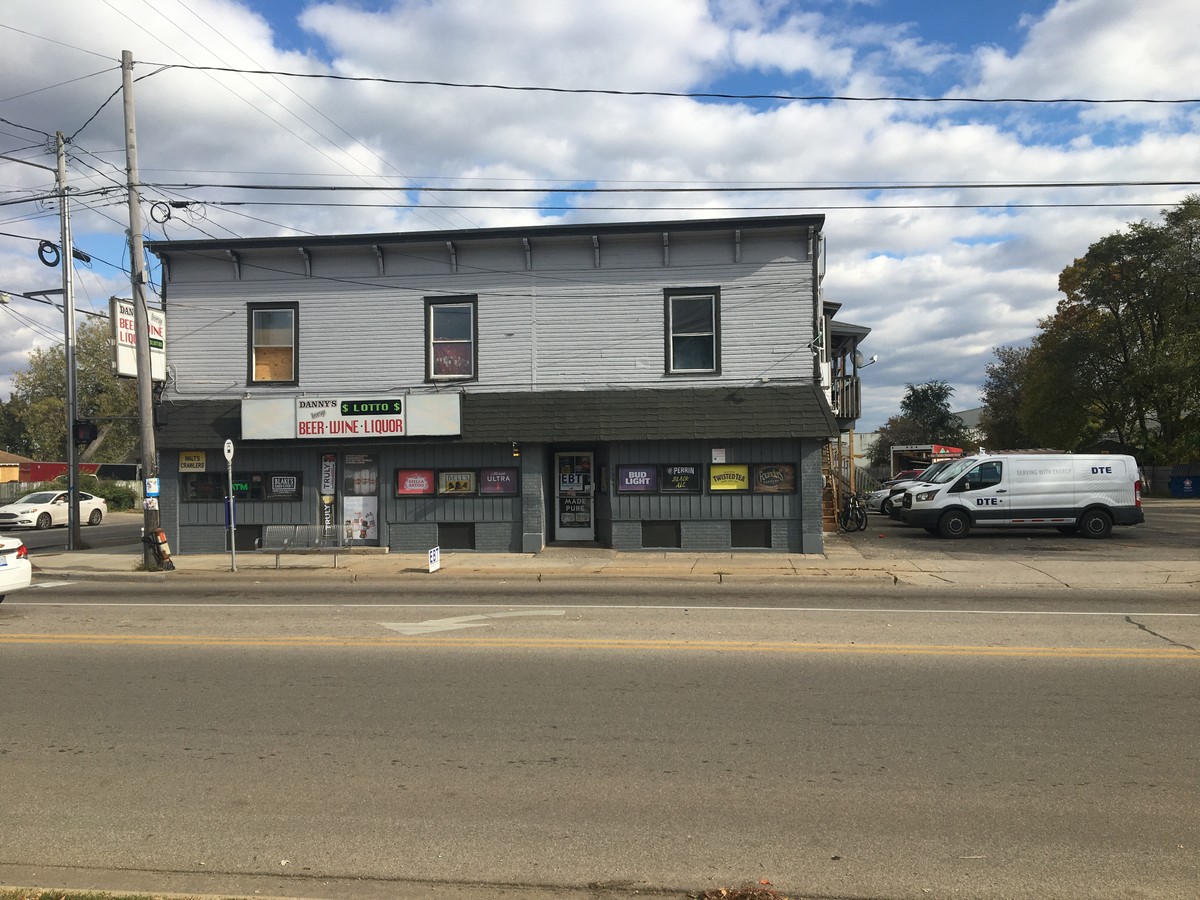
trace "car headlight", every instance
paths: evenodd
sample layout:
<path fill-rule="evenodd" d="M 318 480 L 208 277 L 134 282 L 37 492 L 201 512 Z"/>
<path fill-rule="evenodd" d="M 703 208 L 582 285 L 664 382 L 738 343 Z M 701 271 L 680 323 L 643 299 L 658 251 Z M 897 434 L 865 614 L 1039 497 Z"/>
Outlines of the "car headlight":
<path fill-rule="evenodd" d="M 915 494 L 914 497 L 915 501 L 920 502 L 928 502 L 937 496 L 938 490 L 933 490 L 931 491 L 925 491 Z"/>

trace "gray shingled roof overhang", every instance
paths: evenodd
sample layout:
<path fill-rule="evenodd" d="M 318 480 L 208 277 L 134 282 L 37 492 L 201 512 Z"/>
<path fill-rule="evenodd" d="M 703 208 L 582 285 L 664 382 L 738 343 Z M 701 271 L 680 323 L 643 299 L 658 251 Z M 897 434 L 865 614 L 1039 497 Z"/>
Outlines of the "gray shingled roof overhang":
<path fill-rule="evenodd" d="M 740 387 L 631 389 L 602 391 L 470 392 L 463 394 L 461 441 L 476 443 L 520 441 L 549 443 L 615 440 L 699 440 L 715 438 L 829 438 L 839 433 L 837 424 L 820 390 L 813 384 Z M 164 449 L 199 449 L 221 446 L 226 439 L 241 440 L 240 400 L 172 402 L 162 408 L 156 442 Z M 411 440 L 432 440 L 414 435 Z"/>

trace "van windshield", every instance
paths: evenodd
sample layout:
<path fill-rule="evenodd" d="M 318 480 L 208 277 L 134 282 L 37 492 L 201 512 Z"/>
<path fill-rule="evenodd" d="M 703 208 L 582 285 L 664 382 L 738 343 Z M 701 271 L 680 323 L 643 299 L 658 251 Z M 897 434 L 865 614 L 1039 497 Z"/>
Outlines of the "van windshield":
<path fill-rule="evenodd" d="M 921 475 L 917 476 L 914 480 L 921 483 L 933 483 L 939 473 L 952 464 L 953 460 L 943 460 L 933 464 L 924 471 Z"/>
<path fill-rule="evenodd" d="M 943 484 L 954 481 L 979 461 L 977 457 L 967 457 L 950 462 L 946 467 L 929 478 L 922 479 L 928 483 Z"/>

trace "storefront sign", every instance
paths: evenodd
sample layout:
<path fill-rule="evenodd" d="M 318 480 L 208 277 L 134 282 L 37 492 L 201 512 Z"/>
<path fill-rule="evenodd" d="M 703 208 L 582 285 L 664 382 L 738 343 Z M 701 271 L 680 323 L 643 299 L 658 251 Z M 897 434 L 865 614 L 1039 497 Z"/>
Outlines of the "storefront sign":
<path fill-rule="evenodd" d="M 374 438 L 404 436 L 404 398 L 329 399 L 304 397 L 296 399 L 296 435 L 300 438 L 351 437 Z"/>
<path fill-rule="evenodd" d="M 695 465 L 668 465 L 663 467 L 663 481 L 661 489 L 665 493 L 701 493 L 701 484 L 699 466 Z"/>
<path fill-rule="evenodd" d="M 618 473 L 617 488 L 619 492 L 637 492 L 652 493 L 658 490 L 658 470 L 656 466 L 629 466 L 623 465 L 618 467 Z"/>
<path fill-rule="evenodd" d="M 573 497 L 569 496 L 559 497 L 559 523 L 561 527 L 574 528 L 591 528 L 592 505 L 591 498 L 586 496 Z"/>
<path fill-rule="evenodd" d="M 337 458 L 335 454 L 323 454 L 321 460 L 321 474 L 320 491 L 323 496 L 333 495 L 336 491 L 336 480 Z"/>
<path fill-rule="evenodd" d="M 136 314 L 133 302 L 114 298 L 110 298 L 110 320 L 114 347 L 113 368 L 119 377 L 137 378 L 137 347 Z M 166 320 L 164 311 L 147 308 L 148 343 L 150 352 L 151 376 L 154 381 L 166 381 L 166 364 L 165 341 Z"/>
<path fill-rule="evenodd" d="M 300 499 L 301 493 L 300 489 L 301 479 L 299 473 L 269 473 L 268 478 L 267 491 L 266 495 L 267 499 Z"/>
<path fill-rule="evenodd" d="M 321 461 L 320 486 L 321 516 L 322 534 L 324 538 L 329 539 L 336 536 L 336 485 L 337 457 L 334 453 L 322 454 Z"/>
<path fill-rule="evenodd" d="M 518 468 L 491 468 L 480 470 L 479 490 L 482 495 L 516 495 L 518 491 Z"/>
<path fill-rule="evenodd" d="M 399 469 L 396 473 L 396 492 L 397 496 L 410 495 L 426 495 L 435 493 L 435 472 L 431 469 Z"/>
<path fill-rule="evenodd" d="M 748 491 L 750 486 L 749 466 L 744 464 L 715 464 L 710 466 L 709 473 L 709 490 L 714 492 L 721 491 Z"/>
<path fill-rule="evenodd" d="M 461 394 L 453 393 L 374 397 L 359 395 L 323 397 L 246 397 L 241 402 L 241 437 L 245 440 L 273 440 L 342 438 L 376 440 L 405 436 L 461 435 Z"/>
<path fill-rule="evenodd" d="M 179 455 L 179 465 L 178 470 L 181 472 L 203 472 L 206 468 L 206 451 L 181 451 Z"/>
<path fill-rule="evenodd" d="M 438 494 L 476 494 L 476 473 L 472 471 L 439 471 L 438 476 Z"/>
<path fill-rule="evenodd" d="M 791 464 L 761 464 L 754 467 L 754 482 L 753 491 L 760 493 L 794 493 L 796 489 L 796 475 L 795 466 Z"/>

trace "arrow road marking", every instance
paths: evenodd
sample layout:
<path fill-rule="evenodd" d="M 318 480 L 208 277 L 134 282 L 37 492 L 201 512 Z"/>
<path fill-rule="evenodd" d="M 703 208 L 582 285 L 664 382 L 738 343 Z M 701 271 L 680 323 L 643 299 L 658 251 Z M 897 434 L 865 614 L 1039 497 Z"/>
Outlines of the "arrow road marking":
<path fill-rule="evenodd" d="M 539 616 L 565 616 L 565 610 L 528 610 L 526 611 L 513 611 L 435 619 L 416 623 L 398 622 L 389 623 L 385 622 L 378 623 L 384 627 L 406 635 L 420 635 L 438 632 L 479 627 L 483 627 L 488 623 L 484 620 L 501 618 Z"/>

